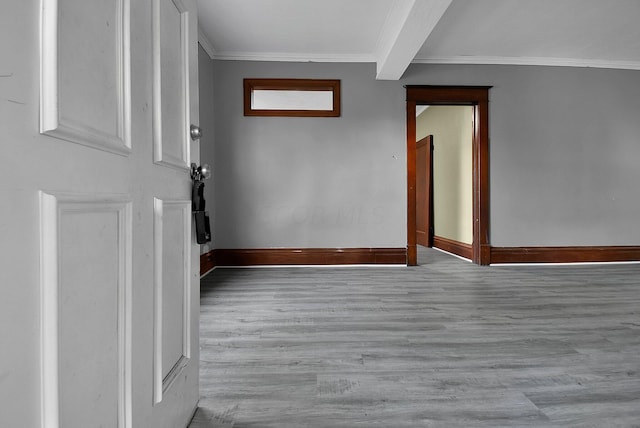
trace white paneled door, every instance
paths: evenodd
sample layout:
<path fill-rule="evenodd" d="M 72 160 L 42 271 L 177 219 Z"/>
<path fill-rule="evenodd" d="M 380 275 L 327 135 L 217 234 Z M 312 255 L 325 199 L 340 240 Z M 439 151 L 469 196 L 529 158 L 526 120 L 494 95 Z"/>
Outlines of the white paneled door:
<path fill-rule="evenodd" d="M 0 426 L 53 428 L 111 427 L 116 428 L 186 427 L 198 401 L 198 322 L 199 294 L 198 249 L 192 229 L 190 163 L 198 161 L 198 142 L 190 140 L 190 124 L 198 124 L 197 83 L 197 17 L 194 0 L 27 0 L 7 3 L 0 18 L 0 155 L 2 295 L 0 302 Z"/>

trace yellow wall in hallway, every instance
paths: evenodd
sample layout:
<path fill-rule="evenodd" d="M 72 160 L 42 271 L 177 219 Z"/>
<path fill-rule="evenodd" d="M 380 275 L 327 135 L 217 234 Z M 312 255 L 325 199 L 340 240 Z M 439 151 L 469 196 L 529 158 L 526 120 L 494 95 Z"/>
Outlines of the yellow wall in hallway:
<path fill-rule="evenodd" d="M 434 169 L 433 173 L 434 187 L 434 232 L 437 236 L 472 245 L 473 234 L 472 225 L 472 156 L 473 108 L 469 106 L 430 106 L 417 117 L 416 126 L 416 137 L 418 141 L 428 135 L 434 135 Z"/>

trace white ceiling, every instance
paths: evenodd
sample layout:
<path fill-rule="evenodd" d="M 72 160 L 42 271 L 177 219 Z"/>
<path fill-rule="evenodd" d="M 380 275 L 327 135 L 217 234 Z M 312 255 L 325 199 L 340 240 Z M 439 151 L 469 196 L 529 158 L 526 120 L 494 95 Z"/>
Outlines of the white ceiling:
<path fill-rule="evenodd" d="M 212 58 L 243 60 L 342 62 L 376 62 L 378 79 L 398 80 L 411 62 L 437 63 L 514 64 L 549 65 L 632 69 L 640 70 L 640 0 L 198 0 L 199 12 L 200 42 Z"/>

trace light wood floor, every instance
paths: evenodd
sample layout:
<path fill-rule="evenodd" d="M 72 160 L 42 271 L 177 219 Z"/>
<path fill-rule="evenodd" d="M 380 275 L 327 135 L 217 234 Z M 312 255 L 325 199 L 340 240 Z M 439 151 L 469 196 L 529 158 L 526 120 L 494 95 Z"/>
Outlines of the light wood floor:
<path fill-rule="evenodd" d="M 218 269 L 203 279 L 201 297 L 201 401 L 190 428 L 314 427 L 640 427 L 640 264 L 554 267 L 479 267 L 433 250 L 421 251 L 420 256 L 430 261 L 418 267 Z"/>

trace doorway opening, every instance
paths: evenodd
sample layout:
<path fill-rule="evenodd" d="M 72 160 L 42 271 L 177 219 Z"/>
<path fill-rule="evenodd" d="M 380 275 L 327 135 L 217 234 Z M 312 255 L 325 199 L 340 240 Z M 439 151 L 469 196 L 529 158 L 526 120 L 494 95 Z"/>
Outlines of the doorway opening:
<path fill-rule="evenodd" d="M 472 162 L 472 239 L 470 255 L 473 263 L 487 266 L 490 262 L 489 225 L 489 189 L 488 92 L 491 87 L 483 86 L 407 86 L 407 242 L 407 261 L 410 266 L 417 264 L 418 221 L 417 214 L 417 172 L 418 146 L 416 138 L 416 109 L 418 105 L 471 106 L 473 119 L 471 156 Z M 421 147 L 421 157 L 426 151 Z M 420 226 L 424 229 L 423 220 Z"/>
<path fill-rule="evenodd" d="M 418 105 L 416 117 L 416 181 L 416 237 L 417 245 L 425 247 L 433 247 L 459 256 L 467 260 L 472 260 L 473 224 L 472 199 L 472 151 L 473 129 L 473 107 L 466 105 Z M 418 263 L 422 259 L 418 251 Z"/>

